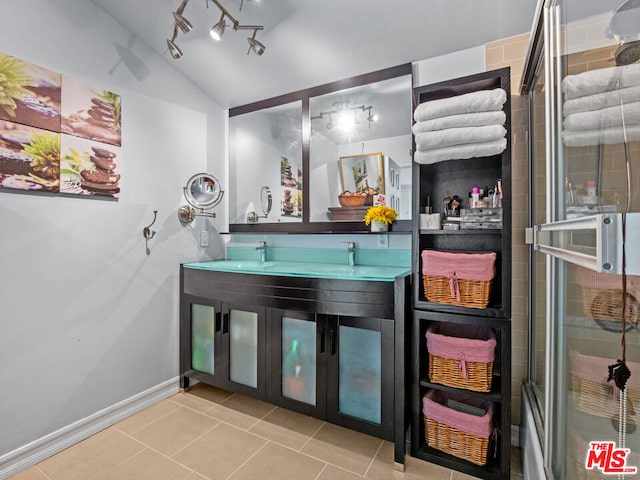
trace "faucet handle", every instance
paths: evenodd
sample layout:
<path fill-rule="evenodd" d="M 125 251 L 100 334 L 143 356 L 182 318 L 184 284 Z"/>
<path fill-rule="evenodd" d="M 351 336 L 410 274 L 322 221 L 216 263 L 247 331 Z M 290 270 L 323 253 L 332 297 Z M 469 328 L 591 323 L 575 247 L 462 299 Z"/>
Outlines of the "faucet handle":
<path fill-rule="evenodd" d="M 260 249 L 267 248 L 267 244 L 266 241 L 258 241 L 257 244 L 256 249 Z"/>
<path fill-rule="evenodd" d="M 341 243 L 346 243 L 347 245 L 346 250 L 355 250 L 356 248 L 356 243 L 352 241 L 344 241 Z"/>

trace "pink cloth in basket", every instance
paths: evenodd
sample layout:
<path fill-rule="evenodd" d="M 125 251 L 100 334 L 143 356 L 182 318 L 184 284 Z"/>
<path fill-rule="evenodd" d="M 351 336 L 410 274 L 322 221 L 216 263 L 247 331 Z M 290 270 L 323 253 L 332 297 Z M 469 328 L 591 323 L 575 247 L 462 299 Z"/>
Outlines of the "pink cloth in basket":
<path fill-rule="evenodd" d="M 613 386 L 614 390 L 618 390 L 613 381 L 607 382 L 608 372 L 608 366 L 616 363 L 616 359 L 612 359 L 586 355 L 580 353 L 576 351 L 569 351 L 569 358 L 570 372 L 575 375 L 585 380 Z M 631 377 L 627 380 L 627 388 L 636 391 L 640 391 L 640 364 L 632 362 L 626 362 L 632 373 Z"/>
<path fill-rule="evenodd" d="M 475 281 L 491 281 L 495 275 L 495 266 L 496 252 L 473 253 L 459 252 L 453 252 L 430 250 L 424 250 L 421 255 L 422 259 L 422 273 L 425 275 L 448 278 L 450 284 L 451 296 L 460 301 L 460 295 L 458 283 L 459 279 Z"/>
<path fill-rule="evenodd" d="M 465 378 L 467 378 L 466 362 L 480 362 L 484 363 L 493 362 L 495 355 L 496 342 L 495 335 L 491 329 L 481 325 L 447 324 L 442 323 L 439 328 L 429 327 L 425 335 L 427 342 L 427 349 L 432 355 L 452 359 L 460 360 L 460 368 Z"/>
<path fill-rule="evenodd" d="M 601 273 L 579 266 L 574 266 L 576 283 L 584 287 L 602 289 L 622 289 L 622 276 L 617 274 L 611 274 Z M 627 287 L 630 293 L 640 299 L 639 291 L 640 293 L 640 276 L 629 275 L 627 278 Z"/>
<path fill-rule="evenodd" d="M 493 403 L 478 398 L 468 397 L 463 394 L 430 390 L 423 398 L 423 415 L 426 417 L 447 425 L 463 432 L 483 437 L 489 437 L 492 433 Z M 478 416 L 471 414 L 454 410 L 445 406 L 446 401 L 448 398 L 482 408 L 486 410 L 486 414 L 482 416 Z"/>

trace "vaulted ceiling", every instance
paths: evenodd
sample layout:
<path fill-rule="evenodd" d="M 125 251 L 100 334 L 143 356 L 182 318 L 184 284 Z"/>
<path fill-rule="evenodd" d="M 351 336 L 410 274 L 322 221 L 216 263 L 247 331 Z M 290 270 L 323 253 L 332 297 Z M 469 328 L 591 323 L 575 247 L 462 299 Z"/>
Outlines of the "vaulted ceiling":
<path fill-rule="evenodd" d="M 253 32 L 227 29 L 221 42 L 212 41 L 208 31 L 220 18 L 220 10 L 208 0 L 189 0 L 182 14 L 194 25 L 188 34 L 178 33 L 176 43 L 183 52 L 183 57 L 175 61 L 167 51 L 167 38 L 171 37 L 174 22 L 172 14 L 181 4 L 180 0 L 91 0 L 131 32 L 130 39 L 123 39 L 123 43 L 143 42 L 158 53 L 222 107 L 232 107 L 400 64 L 417 61 L 480 45 L 487 42 L 530 31 L 537 2 L 532 0 L 244 0 L 240 11 L 241 0 L 220 0 L 224 7 L 243 25 L 264 25 L 256 38 L 267 47 L 263 56 L 247 53 L 249 45 L 247 39 Z"/>

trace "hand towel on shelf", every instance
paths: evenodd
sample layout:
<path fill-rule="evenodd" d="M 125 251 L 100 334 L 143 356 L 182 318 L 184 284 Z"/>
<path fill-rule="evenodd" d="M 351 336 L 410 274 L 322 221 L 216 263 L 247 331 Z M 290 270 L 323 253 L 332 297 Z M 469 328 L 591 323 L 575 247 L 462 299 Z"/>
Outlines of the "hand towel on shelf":
<path fill-rule="evenodd" d="M 490 125 L 488 126 L 456 128 L 419 133 L 415 135 L 416 149 L 422 151 L 431 150 L 458 145 L 473 144 L 498 140 L 506 136 L 506 129 L 501 125 Z"/>
<path fill-rule="evenodd" d="M 501 110 L 507 98 L 506 92 L 502 89 L 498 88 L 491 90 L 482 90 L 447 98 L 424 102 L 417 106 L 414 113 L 414 119 L 417 121 L 425 121 L 451 115 L 480 112 Z"/>
<path fill-rule="evenodd" d="M 566 116 L 582 112 L 597 110 L 623 104 L 631 103 L 640 101 L 640 86 L 632 87 L 595 94 L 573 99 L 567 100 L 563 103 L 563 116 Z"/>
<path fill-rule="evenodd" d="M 563 131 L 562 135 L 565 146 L 569 147 L 590 146 L 604 144 L 616 144 L 625 142 L 625 137 L 622 126 L 612 128 L 589 130 L 567 130 Z M 631 127 L 626 128 L 626 141 L 636 141 L 640 140 L 640 126 L 635 125 Z"/>
<path fill-rule="evenodd" d="M 442 130 L 450 128 L 455 128 L 492 125 L 503 125 L 506 121 L 506 115 L 504 111 L 500 110 L 498 111 L 476 112 L 472 113 L 453 115 L 442 117 L 435 119 L 418 122 L 414 124 L 413 129 L 414 134 L 430 131 Z"/>
<path fill-rule="evenodd" d="M 569 115 L 564 119 L 564 129 L 578 131 L 582 130 L 591 130 L 621 126 L 623 118 L 622 116 L 624 111 L 624 122 L 626 127 L 640 125 L 640 102 L 627 103 L 629 104 L 618 105 L 597 110 L 577 113 Z"/>
<path fill-rule="evenodd" d="M 562 81 L 562 89 L 564 96 L 567 100 L 628 87 L 636 86 L 640 86 L 640 64 L 631 64 L 623 66 L 616 66 L 589 71 L 574 75 L 568 75 Z"/>
<path fill-rule="evenodd" d="M 478 143 L 474 144 L 460 145 L 425 151 L 416 151 L 414 154 L 414 162 L 422 164 L 431 164 L 443 161 L 459 159 L 464 159 L 478 157 L 486 157 L 501 154 L 506 148 L 507 141 L 506 138 L 490 142 Z"/>

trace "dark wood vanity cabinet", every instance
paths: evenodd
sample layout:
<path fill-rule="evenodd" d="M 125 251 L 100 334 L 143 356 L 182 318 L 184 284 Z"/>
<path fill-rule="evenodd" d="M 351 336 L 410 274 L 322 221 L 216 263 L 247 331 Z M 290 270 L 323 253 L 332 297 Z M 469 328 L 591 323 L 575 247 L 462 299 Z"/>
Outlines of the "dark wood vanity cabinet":
<path fill-rule="evenodd" d="M 501 154 L 485 157 L 444 161 L 431 164 L 413 164 L 414 214 L 417 219 L 430 202 L 434 213 L 444 214 L 443 199 L 457 195 L 462 198 L 463 208 L 467 208 L 467 197 L 473 185 L 494 186 L 499 178 L 502 184 L 502 229 L 421 230 L 418 221 L 413 224 L 413 320 L 411 336 L 411 383 L 409 399 L 412 420 L 411 455 L 435 463 L 481 478 L 509 480 L 510 476 L 511 376 L 511 140 L 510 74 L 509 67 L 425 86 L 414 88 L 414 108 L 424 102 L 434 101 L 482 90 L 504 89 L 506 93 L 506 102 L 502 109 L 505 114 L 506 148 Z M 446 386 L 429 378 L 430 353 L 427 347 L 425 335 L 430 326 L 444 326 L 449 329 L 467 325 L 488 327 L 495 335 L 497 343 L 490 391 L 485 393 Z M 443 398 L 451 394 L 493 403 L 492 432 L 486 464 L 481 466 L 466 459 L 429 446 L 425 434 L 423 399 L 431 391 Z M 472 308 L 429 301 L 426 296 L 422 271 L 422 253 L 425 249 L 452 252 L 496 252 L 495 271 L 486 308 Z"/>
<path fill-rule="evenodd" d="M 405 414 L 405 322 L 411 307 L 407 299 L 409 276 L 398 278 L 394 282 L 326 279 L 217 272 L 181 267 L 180 369 L 182 387 L 187 388 L 192 379 L 273 403 L 285 408 L 395 442 L 395 462 L 404 463 L 404 444 L 408 418 Z"/>

